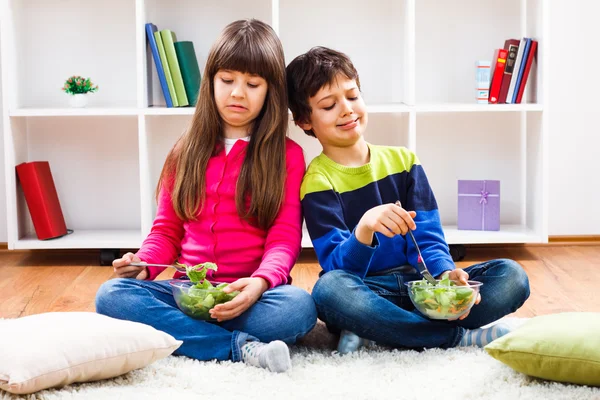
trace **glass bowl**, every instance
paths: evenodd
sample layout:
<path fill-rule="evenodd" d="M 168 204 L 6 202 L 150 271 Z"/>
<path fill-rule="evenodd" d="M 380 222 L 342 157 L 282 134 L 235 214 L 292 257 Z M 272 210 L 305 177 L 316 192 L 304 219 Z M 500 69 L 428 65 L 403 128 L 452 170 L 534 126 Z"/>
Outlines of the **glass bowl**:
<path fill-rule="evenodd" d="M 468 281 L 467 285 L 461 285 L 455 281 L 445 281 L 451 282 L 451 286 L 445 285 L 440 285 L 441 280 L 437 280 L 438 285 L 434 286 L 423 280 L 407 282 L 409 297 L 416 308 L 424 315 L 431 319 L 441 320 L 456 319 L 467 313 L 473 305 L 479 293 L 481 282 L 473 281 Z"/>
<path fill-rule="evenodd" d="M 226 293 L 222 290 L 228 284 L 219 284 L 218 286 L 210 288 L 199 288 L 196 284 L 186 280 L 172 280 L 170 284 L 174 298 L 180 310 L 192 318 L 209 321 L 217 321 L 211 317 L 209 311 L 218 304 L 226 303 L 234 298 L 239 292 Z"/>

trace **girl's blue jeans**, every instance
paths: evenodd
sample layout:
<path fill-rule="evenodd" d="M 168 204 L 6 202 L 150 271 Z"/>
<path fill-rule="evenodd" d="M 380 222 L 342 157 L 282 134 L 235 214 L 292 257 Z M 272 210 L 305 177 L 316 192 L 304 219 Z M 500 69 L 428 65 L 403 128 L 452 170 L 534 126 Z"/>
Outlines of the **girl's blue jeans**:
<path fill-rule="evenodd" d="M 374 276 L 368 276 L 363 280 L 357 276 L 342 270 L 336 270 L 325 273 L 319 278 L 312 292 L 317 308 L 319 318 L 325 322 L 331 331 L 348 330 L 363 338 L 373 340 L 378 344 L 398 348 L 450 348 L 458 345 L 466 329 L 479 328 L 515 311 L 526 301 L 530 293 L 528 278 L 521 266 L 513 260 L 499 259 L 474 265 L 465 269 L 471 279 L 484 283 L 480 288 L 481 300 L 480 305 L 474 305 L 466 319 L 457 321 L 431 320 L 425 317 L 415 309 L 409 297 L 405 282 L 423 279 L 411 266 L 385 271 Z"/>
<path fill-rule="evenodd" d="M 144 323 L 169 334 L 184 343 L 173 354 L 183 355 L 200 360 L 241 360 L 241 346 L 248 340 L 258 340 L 264 342 L 279 340 L 292 344 L 311 330 L 316 323 L 317 316 L 314 302 L 309 293 L 299 288 L 289 285 L 282 285 L 266 291 L 258 301 L 240 316 L 230 320 L 218 323 L 193 319 L 182 312 L 177 306 L 168 281 L 146 281 L 119 278 L 107 281 L 99 289 L 96 296 L 96 311 L 101 314 L 120 319 Z"/>

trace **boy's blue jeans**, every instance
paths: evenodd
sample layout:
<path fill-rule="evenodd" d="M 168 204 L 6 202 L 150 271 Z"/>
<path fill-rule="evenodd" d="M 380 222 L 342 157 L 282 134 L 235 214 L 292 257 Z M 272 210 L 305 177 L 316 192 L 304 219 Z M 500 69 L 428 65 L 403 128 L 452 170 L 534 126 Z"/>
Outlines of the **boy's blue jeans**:
<path fill-rule="evenodd" d="M 316 302 L 319 318 L 325 322 L 331 331 L 348 330 L 364 338 L 372 340 L 378 344 L 398 348 L 448 348 L 457 346 L 465 332 L 465 328 L 472 329 L 481 327 L 517 310 L 530 295 L 528 278 L 521 266 L 513 260 L 499 259 L 474 265 L 465 269 L 470 279 L 482 282 L 480 293 L 482 298 L 479 305 L 474 305 L 468 317 L 461 321 L 430 320 L 415 310 L 408 294 L 408 289 L 404 282 L 423 279 L 416 271 L 400 272 L 399 269 L 386 271 L 375 276 L 367 276 L 363 281 L 360 277 L 341 270 L 330 271 L 322 275 L 315 285 L 312 295 Z"/>
<path fill-rule="evenodd" d="M 263 342 L 278 340 L 291 344 L 311 330 L 316 323 L 317 316 L 314 302 L 309 293 L 299 288 L 289 285 L 282 285 L 266 291 L 258 301 L 239 317 L 219 323 L 193 319 L 180 311 L 176 304 L 168 281 L 146 281 L 119 278 L 107 281 L 99 289 L 96 296 L 96 311 L 101 314 L 120 319 L 144 323 L 169 334 L 184 343 L 173 354 L 183 355 L 200 360 L 241 360 L 241 346 L 248 340 L 259 340 Z"/>

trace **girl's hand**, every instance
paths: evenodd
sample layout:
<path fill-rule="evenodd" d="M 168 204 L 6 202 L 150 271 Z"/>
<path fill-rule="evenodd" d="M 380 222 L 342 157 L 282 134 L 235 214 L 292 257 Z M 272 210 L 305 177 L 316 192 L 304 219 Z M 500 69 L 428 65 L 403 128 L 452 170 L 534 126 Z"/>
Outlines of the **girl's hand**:
<path fill-rule="evenodd" d="M 391 203 L 375 207 L 367 211 L 360 220 L 355 231 L 356 237 L 360 243 L 371 245 L 374 233 L 379 232 L 390 238 L 398 234 L 405 235 L 409 230 L 415 230 L 416 226 L 414 219 L 417 213 L 413 211 L 407 211 L 400 206 Z"/>
<path fill-rule="evenodd" d="M 456 281 L 458 285 L 464 286 L 468 285 L 468 280 L 469 276 L 467 272 L 461 269 L 456 269 L 449 272 L 446 272 L 441 275 L 440 279 L 446 274 L 450 280 Z M 480 293 L 478 293 L 477 297 L 474 304 L 476 305 L 480 303 L 481 297 Z M 458 319 L 461 320 L 465 319 L 469 314 L 470 310 Z M 451 320 L 457 320 L 455 319 L 448 319 Z"/>
<path fill-rule="evenodd" d="M 236 318 L 252 306 L 262 295 L 269 287 L 268 282 L 262 278 L 242 278 L 228 285 L 223 291 L 229 293 L 237 290 L 241 292 L 232 300 L 223 304 L 219 304 L 209 311 L 211 317 L 216 319 L 220 322 Z"/>
<path fill-rule="evenodd" d="M 142 262 L 139 257 L 129 251 L 128 253 L 124 254 L 122 258 L 116 259 L 112 263 L 115 274 L 120 278 L 135 278 L 139 280 L 143 280 L 147 278 L 148 272 L 146 267 L 130 266 L 129 264 L 133 262 L 137 263 Z"/>

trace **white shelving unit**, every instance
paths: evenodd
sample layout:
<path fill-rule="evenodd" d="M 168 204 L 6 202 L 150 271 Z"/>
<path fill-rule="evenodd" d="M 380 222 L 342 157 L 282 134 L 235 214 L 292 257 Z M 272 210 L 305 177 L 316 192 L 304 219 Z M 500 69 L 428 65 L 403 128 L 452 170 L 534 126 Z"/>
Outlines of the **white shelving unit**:
<path fill-rule="evenodd" d="M 150 229 L 156 210 L 154 191 L 166 154 L 192 119 L 193 108 L 166 108 L 151 55 L 146 46 L 145 22 L 175 31 L 179 40 L 193 40 L 201 70 L 209 49 L 224 25 L 236 19 L 252 17 L 271 23 L 283 42 L 287 62 L 316 44 L 329 46 L 348 53 L 358 69 L 370 116 L 366 137 L 371 143 L 407 146 L 419 155 L 436 195 L 447 239 L 450 244 L 491 243 L 526 243 L 547 241 L 547 159 L 546 106 L 547 14 L 548 0 L 509 0 L 499 3 L 492 0 L 373 0 L 367 4 L 360 0 L 303 1 L 279 0 L 242 1 L 152 0 L 0 0 L 0 26 L 4 139 L 9 249 L 70 248 L 137 248 Z M 491 59 L 494 48 L 502 47 L 505 39 L 527 36 L 539 39 L 538 62 L 534 65 L 522 105 L 475 105 L 475 60 Z M 76 233 L 51 241 L 38 241 L 14 173 L 17 163 L 39 160 L 49 160 L 68 227 Z M 457 231 L 457 179 L 501 179 L 501 228 L 500 232 Z M 89 98 L 89 108 L 68 109 L 67 96 L 59 90 L 67 76 L 76 74 L 91 77 L 101 88 Z M 290 136 L 304 147 L 307 163 L 320 152 L 320 145 L 290 122 Z M 312 246 L 305 232 L 303 246 Z"/>

